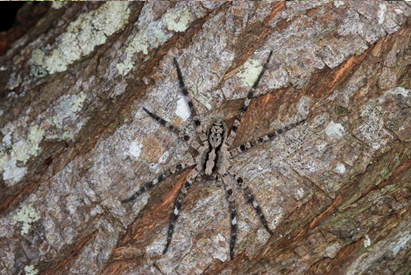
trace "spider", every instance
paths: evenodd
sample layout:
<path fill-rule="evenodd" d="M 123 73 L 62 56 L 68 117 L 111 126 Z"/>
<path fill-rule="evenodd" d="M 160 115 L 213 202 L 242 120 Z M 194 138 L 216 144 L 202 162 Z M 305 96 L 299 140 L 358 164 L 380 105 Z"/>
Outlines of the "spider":
<path fill-rule="evenodd" d="M 260 145 L 274 138 L 278 135 L 290 130 L 305 123 L 305 119 L 287 126 L 274 132 L 232 149 L 230 148 L 235 138 L 241 119 L 247 110 L 256 88 L 261 79 L 264 74 L 273 52 L 271 51 L 262 69 L 249 92 L 240 112 L 235 118 L 231 129 L 228 134 L 226 128 L 223 122 L 219 120 L 213 122 L 209 130 L 205 132 L 203 128 L 193 104 L 192 99 L 184 82 L 180 68 L 175 57 L 173 59 L 174 65 L 176 69 L 180 88 L 189 106 L 191 113 L 200 142 L 197 141 L 162 118 L 143 107 L 143 110 L 152 118 L 168 129 L 176 134 L 195 150 L 199 154 L 173 167 L 153 180 L 149 182 L 144 183 L 142 187 L 129 198 L 120 202 L 125 203 L 134 200 L 157 184 L 163 181 L 169 176 L 188 167 L 193 167 L 186 180 L 177 197 L 172 215 L 169 224 L 167 235 L 167 242 L 163 251 L 163 255 L 166 254 L 172 239 L 175 224 L 177 220 L 183 200 L 197 176 L 202 175 L 210 179 L 219 177 L 222 181 L 226 196 L 229 205 L 231 230 L 230 239 L 230 259 L 232 260 L 234 256 L 234 249 L 237 237 L 237 213 L 233 195 L 233 180 L 244 192 L 247 202 L 252 204 L 263 226 L 270 235 L 274 235 L 271 230 L 261 208 L 257 202 L 253 194 L 238 172 L 230 163 L 230 159 L 250 148 Z"/>

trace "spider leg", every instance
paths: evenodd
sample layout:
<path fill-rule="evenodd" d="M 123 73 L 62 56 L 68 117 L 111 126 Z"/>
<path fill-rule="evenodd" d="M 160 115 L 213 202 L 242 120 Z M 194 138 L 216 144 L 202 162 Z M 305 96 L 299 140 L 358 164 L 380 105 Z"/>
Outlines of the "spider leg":
<path fill-rule="evenodd" d="M 172 239 L 175 224 L 177 220 L 181 206 L 182 206 L 182 201 L 184 197 L 187 193 L 191 185 L 195 180 L 200 171 L 200 167 L 196 166 L 194 168 L 189 174 L 187 178 L 185 183 L 181 189 L 179 194 L 176 200 L 174 209 L 171 217 L 167 234 L 167 242 L 165 247 L 163 251 L 163 256 L 167 251 L 168 249 Z"/>
<path fill-rule="evenodd" d="M 184 169 L 187 167 L 197 164 L 196 158 L 192 158 L 188 160 L 173 167 L 153 180 L 149 182 L 143 184 L 143 186 L 129 198 L 122 201 L 120 202 L 122 203 L 126 203 L 135 199 L 139 196 L 153 187 L 158 183 L 164 181 L 168 176 Z"/>
<path fill-rule="evenodd" d="M 175 57 L 173 59 L 175 67 L 176 67 L 180 87 L 183 94 L 190 109 L 191 115 L 196 127 L 197 132 L 203 145 L 207 143 L 207 138 L 198 116 L 195 108 L 193 102 L 192 98 L 185 85 L 184 82 L 181 71 L 179 67 L 178 63 Z"/>
<path fill-rule="evenodd" d="M 237 130 L 240 125 L 240 122 L 248 107 L 253 97 L 254 92 L 258 85 L 264 73 L 267 68 L 269 61 L 272 55 L 273 51 L 270 51 L 269 55 L 266 61 L 263 66 L 263 68 L 254 83 L 248 94 L 246 99 L 245 100 L 242 108 L 241 111 L 235 118 L 233 125 L 229 134 L 225 141 L 225 145 L 229 148 L 230 148 L 235 138 Z"/>
<path fill-rule="evenodd" d="M 222 175 L 220 174 L 226 194 L 226 197 L 229 204 L 230 216 L 231 231 L 230 240 L 230 259 L 233 260 L 234 254 L 234 249 L 237 236 L 237 214 L 234 197 L 232 196 L 233 192 L 232 187 L 231 180 L 229 176 L 225 170 Z"/>
<path fill-rule="evenodd" d="M 168 122 L 159 116 L 151 112 L 145 108 L 143 106 L 143 110 L 151 117 L 169 130 L 175 133 L 178 137 L 182 139 L 186 142 L 194 149 L 199 152 L 200 151 L 202 146 L 196 141 L 188 136 L 185 132 L 178 129 Z"/>
<path fill-rule="evenodd" d="M 268 227 L 268 223 L 263 213 L 261 208 L 256 201 L 254 196 L 251 191 L 248 187 L 247 185 L 239 175 L 237 171 L 230 165 L 227 168 L 227 172 L 232 175 L 235 179 L 237 183 L 241 188 L 245 194 L 247 199 L 247 202 L 252 204 L 263 225 L 267 232 L 271 235 L 273 235 L 273 234 L 272 230 Z"/>
<path fill-rule="evenodd" d="M 301 121 L 287 125 L 287 126 L 281 129 L 279 129 L 274 132 L 261 137 L 258 139 L 241 145 L 229 151 L 229 157 L 231 158 L 245 151 L 254 147 L 262 144 L 269 140 L 273 139 L 279 135 L 284 133 L 296 127 L 305 123 L 306 121 L 305 119 L 301 120 Z"/>

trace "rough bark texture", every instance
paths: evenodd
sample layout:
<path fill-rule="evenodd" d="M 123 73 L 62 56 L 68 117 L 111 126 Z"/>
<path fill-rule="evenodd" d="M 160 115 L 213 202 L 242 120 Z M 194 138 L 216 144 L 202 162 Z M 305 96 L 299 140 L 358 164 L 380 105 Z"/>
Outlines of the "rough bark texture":
<path fill-rule="evenodd" d="M 53 3 L 47 13 L 0 58 L 0 274 L 136 274 L 411 274 L 411 268 L 411 89 L 411 9 L 407 2 L 179 2 Z M 221 185 L 214 181 L 199 178 L 185 198 L 168 253 L 162 256 L 168 223 L 176 196 L 190 170 L 186 169 L 128 204 L 119 203 L 163 171 L 186 159 L 190 152 L 186 144 L 150 118 L 141 108 L 146 107 L 194 136 L 195 132 L 184 99 L 180 93 L 172 58 L 177 57 L 203 123 L 208 126 L 216 117 L 231 124 L 270 50 L 274 55 L 238 131 L 234 147 L 306 117 L 306 124 L 238 156 L 233 163 L 253 191 L 274 233 L 272 237 L 265 231 L 251 206 L 245 203 L 241 190 L 236 190 L 239 232 L 233 261 L 229 261 L 230 226 L 228 208 Z"/>

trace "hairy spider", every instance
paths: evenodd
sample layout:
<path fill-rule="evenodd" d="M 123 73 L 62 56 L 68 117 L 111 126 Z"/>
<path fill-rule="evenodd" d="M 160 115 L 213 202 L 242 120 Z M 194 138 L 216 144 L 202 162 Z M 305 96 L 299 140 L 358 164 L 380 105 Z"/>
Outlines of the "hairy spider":
<path fill-rule="evenodd" d="M 191 185 L 200 174 L 210 178 L 221 177 L 229 205 L 231 226 L 230 247 L 230 258 L 233 259 L 234 254 L 234 250 L 237 234 L 237 213 L 233 195 L 232 177 L 245 194 L 247 202 L 252 204 L 258 216 L 267 232 L 271 235 L 273 235 L 261 208 L 255 199 L 253 194 L 245 182 L 239 175 L 235 168 L 230 163 L 230 159 L 246 150 L 258 145 L 260 145 L 289 130 L 304 123 L 305 119 L 277 130 L 256 140 L 244 144 L 232 149 L 230 149 L 236 135 L 241 119 L 248 107 L 259 82 L 263 76 L 272 55 L 271 51 L 260 73 L 255 81 L 246 98 L 240 113 L 236 116 L 231 130 L 228 135 L 223 121 L 214 121 L 209 130 L 205 132 L 194 107 L 191 96 L 188 91 L 184 83 L 181 71 L 175 56 L 173 59 L 176 69 L 180 87 L 190 109 L 192 118 L 194 122 L 200 141 L 198 142 L 182 131 L 179 130 L 162 118 L 143 107 L 143 110 L 151 117 L 165 127 L 176 134 L 198 152 L 197 156 L 193 156 L 187 160 L 173 167 L 153 180 L 144 184 L 133 196 L 120 202 L 126 203 L 135 199 L 169 176 L 188 167 L 193 167 L 178 195 L 171 218 L 168 229 L 167 238 L 167 242 L 163 251 L 163 256 L 167 251 L 172 239 L 175 224 L 177 220 L 184 196 L 187 194 Z"/>

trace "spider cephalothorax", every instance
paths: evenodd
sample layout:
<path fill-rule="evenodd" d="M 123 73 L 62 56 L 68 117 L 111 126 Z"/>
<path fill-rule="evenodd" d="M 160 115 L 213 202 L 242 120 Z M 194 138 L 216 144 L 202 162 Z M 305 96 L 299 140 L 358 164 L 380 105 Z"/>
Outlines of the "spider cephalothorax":
<path fill-rule="evenodd" d="M 191 112 L 191 116 L 194 122 L 199 139 L 199 142 L 183 132 L 179 130 L 162 118 L 143 107 L 143 110 L 151 117 L 171 131 L 175 133 L 192 147 L 198 154 L 179 164 L 173 167 L 153 180 L 142 185 L 137 192 L 133 194 L 130 198 L 123 200 L 122 204 L 135 199 L 158 183 L 162 182 L 168 176 L 188 167 L 193 167 L 186 180 L 177 197 L 172 215 L 170 221 L 167 236 L 167 242 L 162 254 L 166 253 L 171 242 L 175 224 L 178 217 L 184 196 L 188 192 L 191 185 L 195 180 L 199 174 L 203 174 L 209 179 L 213 178 L 214 174 L 222 180 L 230 210 L 231 237 L 230 238 L 230 258 L 233 259 L 234 255 L 234 250 L 237 234 L 237 213 L 234 200 L 232 186 L 233 180 L 244 192 L 247 202 L 253 206 L 264 227 L 270 235 L 273 235 L 261 208 L 255 199 L 253 194 L 234 167 L 230 164 L 230 160 L 244 151 L 274 138 L 279 134 L 282 134 L 305 122 L 305 119 L 299 121 L 253 141 L 248 142 L 235 148 L 230 149 L 236 135 L 242 117 L 247 110 L 248 105 L 253 97 L 253 93 L 267 68 L 272 52 L 271 51 L 261 71 L 249 92 L 240 113 L 235 117 L 233 125 L 229 133 L 226 133 L 226 129 L 224 123 L 218 120 L 213 122 L 209 130 L 205 132 L 193 104 L 192 99 L 185 86 L 181 72 L 176 58 L 173 59 L 177 74 L 181 90 L 186 99 Z"/>

